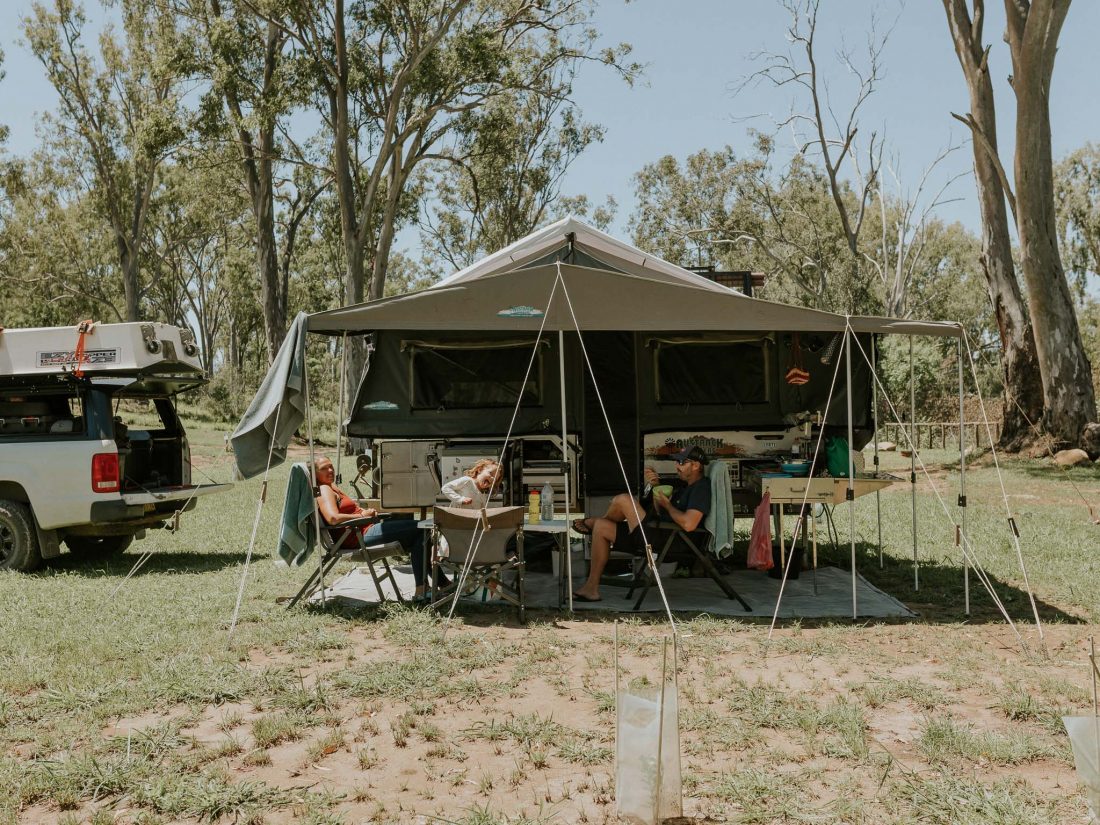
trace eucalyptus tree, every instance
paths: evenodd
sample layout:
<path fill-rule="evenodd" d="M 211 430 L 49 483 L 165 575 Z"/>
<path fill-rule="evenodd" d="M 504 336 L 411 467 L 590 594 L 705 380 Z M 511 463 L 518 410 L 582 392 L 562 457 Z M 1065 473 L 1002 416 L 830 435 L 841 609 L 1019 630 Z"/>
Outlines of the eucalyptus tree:
<path fill-rule="evenodd" d="M 1054 205 L 1054 189 L 1049 100 L 1058 39 L 1070 6 L 1070 0 L 1005 0 L 1006 32 L 1012 66 L 1010 81 L 1016 105 L 1013 177 L 1011 181 L 998 153 L 989 70 L 989 47 L 982 43 L 985 0 L 943 0 L 949 28 L 971 96 L 971 113 L 957 117 L 970 127 L 976 147 L 976 173 L 987 231 L 1000 233 L 1002 199 L 1007 199 L 1019 240 L 1020 267 L 1024 278 L 1044 403 L 1042 428 L 1057 441 L 1075 445 L 1086 425 L 1098 415 L 1091 367 L 1083 345 L 1074 305 L 1060 255 Z M 1006 260 L 993 270 L 997 279 L 1008 281 Z M 998 296 L 991 276 L 991 293 L 996 303 Z M 1014 347 L 1024 335 L 1017 329 Z"/>
<path fill-rule="evenodd" d="M 214 142 L 227 139 L 236 146 L 244 185 L 251 206 L 255 263 L 264 321 L 265 341 L 268 360 L 272 360 L 285 334 L 289 314 L 287 258 L 292 254 L 293 240 L 281 234 L 281 201 L 307 210 L 320 190 L 331 181 L 310 176 L 314 189 L 295 192 L 294 167 L 309 162 L 301 146 L 287 134 L 293 113 L 308 101 L 309 92 L 292 49 L 286 23 L 284 3 L 264 3 L 261 9 L 248 0 L 173 0 L 182 19 L 189 20 L 202 56 L 196 67 L 208 84 L 202 107 L 204 140 Z M 294 226 L 302 216 L 295 214 L 288 221 Z"/>
<path fill-rule="evenodd" d="M 161 176 L 161 194 L 150 214 L 149 269 L 158 275 L 149 294 L 149 301 L 157 317 L 172 323 L 193 327 L 198 337 L 205 371 L 213 374 L 221 330 L 231 310 L 228 270 L 241 264 L 241 254 L 249 250 L 252 231 L 245 194 L 241 188 L 223 186 L 227 173 L 235 171 L 237 157 L 232 150 L 217 147 L 208 151 L 193 151 L 180 156 L 176 163 L 166 165 Z"/>
<path fill-rule="evenodd" d="M 351 303 L 383 295 L 391 246 L 402 215 L 414 214 L 405 201 L 413 172 L 423 161 L 446 158 L 445 142 L 468 121 L 463 117 L 516 88 L 552 98 L 570 94 L 555 68 L 573 61 L 591 59 L 614 65 L 630 77 L 637 68 L 621 64 L 627 47 L 596 51 L 597 34 L 589 25 L 591 0 L 490 0 L 476 3 L 469 0 L 374 1 L 315 0 L 292 5 L 287 31 L 315 69 L 316 99 L 330 145 L 330 167 L 339 206 L 346 268 L 344 300 Z"/>
<path fill-rule="evenodd" d="M 175 24 L 177 19 L 156 0 L 119 0 L 120 32 L 109 22 L 100 34 L 97 55 L 85 43 L 86 20 L 82 8 L 72 0 L 54 0 L 53 4 L 33 3 L 31 15 L 23 20 L 23 30 L 30 47 L 59 96 L 59 112 L 46 120 L 46 127 L 69 136 L 82 157 L 81 171 L 88 190 L 112 233 L 125 295 L 124 319 L 137 321 L 142 315 L 141 302 L 148 287 L 140 272 L 150 206 L 154 198 L 158 167 L 184 137 L 183 96 L 189 50 Z"/>
<path fill-rule="evenodd" d="M 965 116 L 954 116 L 969 127 L 973 136 L 974 173 L 982 221 L 982 263 L 1001 341 L 1004 388 L 1003 422 L 1000 440 L 1003 447 L 1014 447 L 1029 436 L 1031 422 L 1041 422 L 1043 410 L 1043 388 L 1031 320 L 1016 274 L 1006 198 L 1011 189 L 999 158 L 995 99 L 989 65 L 990 46 L 984 42 L 984 4 L 979 0 L 972 17 L 965 0 L 943 0 L 955 51 L 968 87 L 970 110 Z"/>
<path fill-rule="evenodd" d="M 1088 280 L 1100 273 L 1100 147 L 1090 143 L 1066 156 L 1055 167 L 1055 207 L 1060 236 L 1060 247 L 1065 258 L 1068 273 L 1072 276 L 1083 345 L 1091 363 L 1095 365 L 1100 361 L 1100 304 L 1089 289 Z M 1099 373 L 1094 368 L 1093 375 L 1094 388 L 1098 388 Z"/>
<path fill-rule="evenodd" d="M 1060 247 L 1067 260 L 1067 269 L 1074 278 L 1076 292 L 1083 297 L 1086 290 L 1088 276 L 1100 274 L 1100 146 L 1090 143 L 1068 155 L 1055 166 L 1054 172 L 1056 217 L 1060 239 Z"/>
<path fill-rule="evenodd" d="M 124 295 L 113 234 L 102 218 L 100 206 L 79 180 L 80 159 L 73 159 L 48 140 L 39 150 L 9 167 L 4 177 L 5 203 L 3 224 L 0 233 L 0 301 L 4 314 L 3 324 L 14 326 L 72 325 L 85 318 L 109 321 L 126 321 Z"/>
<path fill-rule="evenodd" d="M 868 304 L 869 294 L 864 287 L 843 277 L 850 272 L 851 253 L 847 236 L 835 212 L 832 189 L 824 173 L 800 154 L 785 164 L 775 159 L 773 139 L 758 133 L 754 153 L 739 158 L 729 146 L 717 151 L 702 150 L 688 157 L 682 165 L 670 155 L 644 167 L 635 176 L 637 208 L 629 221 L 633 239 L 639 246 L 685 266 L 718 266 L 725 269 L 763 271 L 767 276 L 766 295 L 821 309 L 846 309 L 853 305 L 862 312 L 878 308 Z M 842 184 L 839 194 L 850 206 L 856 196 Z"/>
<path fill-rule="evenodd" d="M 460 269 L 483 255 L 506 246 L 523 237 L 560 210 L 562 179 L 573 162 L 590 144 L 603 138 L 603 128 L 583 121 L 578 110 L 564 98 L 525 91 L 516 91 L 497 97 L 478 110 L 466 114 L 453 147 L 445 151 L 446 161 L 437 162 L 432 170 L 428 197 L 418 220 L 422 239 L 443 265 Z M 568 201 L 569 207 L 582 208 L 580 202 Z"/>
<path fill-rule="evenodd" d="M 795 96 L 789 114 L 773 123 L 774 131 L 789 130 L 798 142 L 796 153 L 815 160 L 824 177 L 848 252 L 847 260 L 830 277 L 843 277 L 848 295 L 846 310 L 854 311 L 867 286 L 864 271 L 864 259 L 860 251 L 860 239 L 879 180 L 885 143 L 878 132 L 860 135 L 863 109 L 881 81 L 883 53 L 890 34 L 878 32 L 876 16 L 871 14 L 865 52 L 861 57 L 843 47 L 835 54 L 840 66 L 853 83 L 846 101 L 838 102 L 842 94 L 830 84 L 820 65 L 818 31 L 820 0 L 781 0 L 791 20 L 785 36 L 789 46 L 786 52 L 763 51 L 755 57 L 763 66 L 743 81 L 740 87 L 761 82 L 779 90 L 791 90 Z"/>
<path fill-rule="evenodd" d="M 876 187 L 867 209 L 882 230 L 866 233 L 856 244 L 863 282 L 848 284 L 842 278 L 849 270 L 851 247 L 836 214 L 834 195 L 824 172 L 800 154 L 783 163 L 775 157 L 772 138 L 758 134 L 755 153 L 739 158 L 729 146 L 717 151 L 700 150 L 681 163 L 669 155 L 646 166 L 635 176 L 637 208 L 629 221 L 634 241 L 643 248 L 683 265 L 762 271 L 766 276 L 764 295 L 822 309 L 847 310 L 851 296 L 857 296 L 856 311 L 902 317 L 944 317 L 945 303 L 934 300 L 935 290 L 956 290 L 963 271 L 954 274 L 947 264 L 968 261 L 968 234 L 959 227 L 946 225 L 933 214 L 941 197 L 919 198 L 919 191 L 909 197 L 888 194 Z M 852 206 L 860 195 L 842 187 L 841 196 Z"/>

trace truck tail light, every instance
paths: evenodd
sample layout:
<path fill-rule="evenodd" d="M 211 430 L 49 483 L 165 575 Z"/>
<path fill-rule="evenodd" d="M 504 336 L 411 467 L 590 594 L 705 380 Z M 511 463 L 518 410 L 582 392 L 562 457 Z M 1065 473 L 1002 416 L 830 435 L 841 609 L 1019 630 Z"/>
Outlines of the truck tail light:
<path fill-rule="evenodd" d="M 91 475 L 91 484 L 93 492 L 101 493 L 120 492 L 119 458 L 117 453 L 100 453 L 92 456 Z"/>

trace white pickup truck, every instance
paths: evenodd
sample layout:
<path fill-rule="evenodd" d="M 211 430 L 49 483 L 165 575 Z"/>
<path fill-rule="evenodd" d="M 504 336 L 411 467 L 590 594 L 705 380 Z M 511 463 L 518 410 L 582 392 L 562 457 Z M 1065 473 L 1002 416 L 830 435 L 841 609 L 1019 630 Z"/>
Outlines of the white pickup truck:
<path fill-rule="evenodd" d="M 26 571 L 61 552 L 62 541 L 73 552 L 110 554 L 122 552 L 148 529 L 169 526 L 179 511 L 193 508 L 198 497 L 232 487 L 228 484 L 192 484 L 190 449 L 174 402 L 179 393 L 199 387 L 206 381 L 191 330 L 152 322 L 0 331 L 0 569 Z"/>

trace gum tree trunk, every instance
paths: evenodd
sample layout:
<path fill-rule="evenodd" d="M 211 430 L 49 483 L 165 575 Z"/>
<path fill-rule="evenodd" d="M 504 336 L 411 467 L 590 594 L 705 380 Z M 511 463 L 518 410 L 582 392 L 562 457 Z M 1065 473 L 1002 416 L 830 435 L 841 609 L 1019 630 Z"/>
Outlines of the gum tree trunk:
<path fill-rule="evenodd" d="M 962 119 L 974 132 L 973 146 L 975 177 L 982 218 L 982 265 L 1001 340 L 1004 389 L 1004 422 L 1000 437 L 1000 447 L 1017 450 L 1029 436 L 1030 424 L 1040 424 L 1043 416 L 1043 391 L 1034 336 L 1015 272 L 1006 203 L 1006 190 L 1002 183 L 998 164 L 995 101 L 988 65 L 988 49 L 982 42 L 983 0 L 975 0 L 973 19 L 964 0 L 943 0 L 953 43 L 969 90 L 970 114 Z"/>
<path fill-rule="evenodd" d="M 1096 404 L 1091 367 L 1082 344 L 1075 309 L 1059 253 L 1055 215 L 1049 103 L 1049 95 L 1058 37 L 1071 0 L 1035 0 L 1030 4 L 1012 0 L 1004 0 L 1008 22 L 1006 36 L 1012 58 L 1013 73 L 1012 84 L 1017 103 L 1014 169 L 1017 192 L 1017 229 L 1046 405 L 1044 426 L 1057 442 L 1076 446 L 1087 423 L 1096 420 Z"/>

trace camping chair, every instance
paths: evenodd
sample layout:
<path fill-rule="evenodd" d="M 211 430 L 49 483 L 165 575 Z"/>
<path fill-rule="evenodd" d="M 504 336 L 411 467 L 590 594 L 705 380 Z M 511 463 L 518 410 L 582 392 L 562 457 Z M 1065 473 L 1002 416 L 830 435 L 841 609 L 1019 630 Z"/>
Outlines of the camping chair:
<path fill-rule="evenodd" d="M 436 607 L 452 599 L 461 583 L 465 592 L 475 591 L 482 586 L 517 608 L 520 623 L 527 621 L 525 613 L 523 531 L 525 508 L 520 506 L 488 508 L 484 510 L 471 510 L 435 505 L 433 512 L 434 530 L 448 541 L 448 557 L 433 558 L 431 582 L 439 582 L 438 570 L 450 572 L 450 582 L 442 586 L 432 586 L 431 606 Z M 512 570 L 516 571 L 514 586 L 504 581 L 503 574 Z M 515 536 L 517 541 L 515 556 L 508 553 L 508 543 Z M 462 571 L 466 569 L 466 579 L 462 583 Z"/>
<path fill-rule="evenodd" d="M 661 566 L 675 546 L 679 545 L 690 552 L 689 558 L 693 558 L 699 562 L 705 572 L 719 587 L 729 599 L 738 601 L 747 612 L 751 612 L 752 608 L 736 591 L 722 575 L 714 563 L 711 550 L 714 540 L 713 534 L 701 528 L 689 534 L 672 521 L 659 521 L 645 524 L 647 531 L 650 535 L 668 535 L 655 559 L 656 568 L 660 570 Z M 628 600 L 638 588 L 642 589 L 634 605 L 633 610 L 638 611 L 650 589 L 656 583 L 649 568 L 644 565 L 631 581 L 627 596 Z"/>
<path fill-rule="evenodd" d="M 676 550 L 675 558 L 686 558 L 698 562 L 705 572 L 731 600 L 737 600 L 747 612 L 751 607 L 724 578 L 714 563 L 714 546 L 720 535 L 723 546 L 729 546 L 732 539 L 734 512 L 730 494 L 729 468 L 724 461 L 713 461 L 708 465 L 706 474 L 711 484 L 712 500 L 711 516 L 690 535 L 670 520 L 646 519 L 645 524 L 647 535 L 656 536 L 652 546 L 661 548 L 655 558 L 657 569 Z M 629 599 L 638 588 L 642 591 L 633 608 L 639 610 L 649 590 L 655 583 L 651 571 L 644 565 L 644 557 L 640 570 L 636 565 L 634 577 L 627 582 Z"/>
<path fill-rule="evenodd" d="M 375 521 L 365 517 L 351 520 L 332 526 L 322 523 L 320 533 L 323 556 L 318 568 L 314 570 L 308 580 L 289 603 L 288 608 L 292 607 L 304 597 L 312 596 L 332 568 L 341 559 L 359 563 L 365 563 L 374 583 L 380 602 L 386 602 L 387 598 L 382 586 L 384 579 L 389 581 L 399 602 L 405 602 L 388 559 L 404 555 L 404 547 L 397 541 L 380 544 L 367 544 L 362 529 Z M 344 546 L 350 536 L 356 538 L 352 546 Z M 307 529 L 316 530 L 311 517 Z M 379 572 L 375 565 L 380 562 L 384 572 Z"/>

